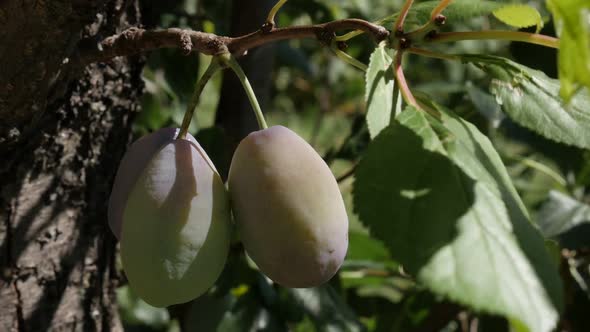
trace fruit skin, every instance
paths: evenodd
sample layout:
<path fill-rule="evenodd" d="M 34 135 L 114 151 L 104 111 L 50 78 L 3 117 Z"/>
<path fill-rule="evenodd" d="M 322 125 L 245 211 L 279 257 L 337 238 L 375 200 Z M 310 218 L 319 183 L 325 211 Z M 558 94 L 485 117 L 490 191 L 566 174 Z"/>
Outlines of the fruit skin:
<path fill-rule="evenodd" d="M 328 166 L 311 146 L 294 132 L 282 126 L 275 126 L 270 128 L 252 133 L 239 144 L 231 163 L 228 182 L 234 216 L 240 236 L 247 252 L 263 273 L 277 283 L 287 287 L 300 288 L 317 286 L 329 280 L 341 265 L 348 247 L 348 220 L 343 200 L 336 181 Z"/>
<path fill-rule="evenodd" d="M 145 167 L 155 154 L 167 144 L 173 141 L 178 135 L 179 129 L 175 128 L 164 128 L 142 137 L 136 141 L 128 148 L 119 165 L 109 200 L 108 213 L 108 219 L 109 225 L 114 235 L 120 240 L 121 229 L 123 214 L 128 198 L 134 186 Z M 187 139 L 196 144 L 198 144 L 192 135 L 188 134 Z"/>
<path fill-rule="evenodd" d="M 162 144 L 155 152 L 139 173 L 125 203 L 121 221 L 121 256 L 124 269 L 132 290 L 148 303 L 158 307 L 187 302 L 201 295 L 214 284 L 222 271 L 228 254 L 231 228 L 228 196 L 222 181 L 210 160 L 194 138 L 175 140 L 167 129 L 158 135 L 164 136 L 141 141 L 136 148 L 141 151 L 129 160 L 145 160 L 143 153 L 148 155 Z M 120 170 L 123 177 L 126 170 Z M 129 179 L 125 184 L 131 183 L 133 179 Z M 165 137 L 169 141 L 163 143 Z M 142 164 L 136 164 L 140 169 Z"/>

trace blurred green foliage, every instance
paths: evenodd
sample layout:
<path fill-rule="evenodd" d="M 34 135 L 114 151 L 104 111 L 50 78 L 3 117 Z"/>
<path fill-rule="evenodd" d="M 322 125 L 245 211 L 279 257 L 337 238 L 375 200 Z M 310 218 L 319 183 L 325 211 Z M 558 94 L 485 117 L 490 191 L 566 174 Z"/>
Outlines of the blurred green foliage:
<path fill-rule="evenodd" d="M 365 74 L 343 62 L 314 40 L 296 40 L 276 43 L 276 61 L 272 76 L 272 97 L 265 110 L 269 125 L 281 124 L 289 127 L 311 143 L 330 165 L 340 184 L 350 217 L 349 252 L 340 273 L 328 285 L 313 289 L 286 289 L 274 285 L 256 270 L 236 243 L 222 277 L 208 294 L 186 305 L 165 309 L 151 308 L 124 286 L 118 291 L 120 313 L 127 331 L 465 331 L 465 324 L 478 325 L 473 331 L 508 331 L 506 320 L 455 305 L 421 288 L 391 256 L 383 244 L 371 236 L 352 211 L 352 186 L 355 178 L 350 175 L 370 140 L 365 121 Z M 528 209 L 543 231 L 552 217 L 566 224 L 573 212 L 579 220 L 565 233 L 552 234 L 564 251 L 573 246 L 587 255 L 567 253 L 561 261 L 569 303 L 563 318 L 572 331 L 590 331 L 590 270 L 590 236 L 587 212 L 590 208 L 590 154 L 579 149 L 549 141 L 514 123 L 501 112 L 493 96 L 487 92 L 488 77 L 474 66 L 410 55 L 404 65 L 412 89 L 417 95 L 426 94 L 476 125 L 490 139 L 501 156 L 515 185 Z M 196 55 L 184 56 L 177 50 L 160 50 L 149 56 L 143 75 L 146 85 L 142 109 L 133 126 L 138 136 L 162 127 L 179 126 L 194 83 L 210 61 L 209 57 Z M 350 17 L 374 20 L 394 14 L 401 6 L 402 0 L 300 0 L 288 2 L 278 15 L 277 22 L 282 26 L 322 22 Z M 149 12 L 160 27 L 186 27 L 224 35 L 229 31 L 231 1 L 211 0 L 181 0 L 143 4 L 154 8 Z M 505 56 L 555 77 L 557 72 L 555 51 L 522 44 L 496 41 L 466 41 L 436 45 L 433 49 L 449 53 L 479 53 Z M 217 75 L 207 86 L 190 130 L 198 139 L 217 165 L 227 165 L 232 156 L 219 129 L 215 127 L 215 112 L 219 99 L 222 75 Z M 446 30 L 473 30 L 507 27 L 491 15 L 447 23 Z M 370 38 L 362 36 L 349 41 L 347 53 L 367 64 L 376 45 Z M 523 1 L 539 9 L 545 23 L 543 34 L 555 33 L 543 0 Z"/>

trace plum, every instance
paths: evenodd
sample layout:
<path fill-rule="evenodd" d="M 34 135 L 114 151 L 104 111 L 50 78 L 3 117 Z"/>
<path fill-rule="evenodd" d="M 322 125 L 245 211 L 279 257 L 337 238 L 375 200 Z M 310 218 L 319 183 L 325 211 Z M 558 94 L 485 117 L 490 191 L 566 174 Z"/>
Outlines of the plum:
<path fill-rule="evenodd" d="M 120 229 L 121 253 L 123 267 L 132 290 L 150 305 L 161 307 L 189 301 L 201 295 L 215 283 L 225 264 L 229 249 L 231 227 L 229 201 L 224 184 L 207 155 L 192 136 L 188 135 L 188 139 L 175 139 L 178 130 L 164 129 L 136 142 L 128 151 L 119 169 L 110 202 L 109 221 L 115 233 Z"/>
<path fill-rule="evenodd" d="M 164 128 L 140 138 L 129 147 L 122 159 L 117 172 L 109 201 L 108 214 L 108 219 L 109 225 L 114 235 L 120 240 L 120 237 L 123 213 L 130 193 L 146 165 L 159 150 L 175 139 L 179 131 L 177 128 Z M 196 143 L 192 136 L 188 134 L 187 138 Z"/>
<path fill-rule="evenodd" d="M 343 262 L 348 246 L 348 218 L 338 185 L 330 169 L 319 155 L 307 142 L 292 131 L 282 126 L 274 126 L 251 134 L 241 141 L 232 159 L 228 183 L 233 213 L 239 235 L 248 254 L 264 274 L 277 283 L 287 287 L 297 288 L 314 287 L 326 282 L 335 274 Z"/>

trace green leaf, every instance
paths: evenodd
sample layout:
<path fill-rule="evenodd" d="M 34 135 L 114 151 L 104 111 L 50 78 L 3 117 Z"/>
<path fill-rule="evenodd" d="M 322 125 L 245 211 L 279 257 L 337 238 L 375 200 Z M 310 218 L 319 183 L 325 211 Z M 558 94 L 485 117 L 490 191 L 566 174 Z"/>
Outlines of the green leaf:
<path fill-rule="evenodd" d="M 397 122 L 383 131 L 369 147 L 357 170 L 354 191 L 354 200 L 355 210 L 366 225 L 370 227 L 373 236 L 383 241 L 389 248 L 394 258 L 400 260 L 408 269 L 415 271 L 427 261 L 438 248 L 452 239 L 453 235 L 448 230 L 459 216 L 464 213 L 464 209 L 445 209 L 444 197 L 454 197 L 462 193 L 462 187 L 457 185 L 457 181 L 448 176 L 438 176 L 437 173 L 452 173 L 456 168 L 444 155 L 433 151 L 443 148 L 434 131 L 423 131 L 423 135 L 430 135 L 423 139 L 415 134 L 410 127 L 414 120 L 417 128 L 427 124 L 426 119 L 419 114 L 411 119 L 406 119 L 409 112 L 403 112 L 400 118 L 408 122 L 403 126 Z M 400 232 L 396 230 L 408 228 L 429 229 L 429 232 Z M 429 243 L 430 250 L 416 245 L 416 243 Z M 433 219 L 429 218 L 432 210 L 441 211 Z M 426 205 L 431 203 L 437 204 L 425 209 Z M 431 188 L 441 188 L 435 192 Z M 418 203 L 424 203 L 417 206 L 413 206 Z"/>
<path fill-rule="evenodd" d="M 561 296 L 560 282 L 557 270 L 545 250 L 543 239 L 530 222 L 526 211 L 512 184 L 504 166 L 489 140 L 472 125 L 440 108 L 443 124 L 435 122 L 431 125 L 423 113 L 411 108 L 401 113 L 393 124 L 382 132 L 370 145 L 357 170 L 354 192 L 355 210 L 374 236 L 382 240 L 389 248 L 394 259 L 399 261 L 429 289 L 478 310 L 506 316 L 515 325 L 526 326 L 529 331 L 551 331 L 556 325 Z"/>
<path fill-rule="evenodd" d="M 466 92 L 473 103 L 475 107 L 478 112 L 487 118 L 494 128 L 497 128 L 505 117 L 505 116 L 500 107 L 493 96 L 472 84 L 468 84 L 466 88 Z"/>
<path fill-rule="evenodd" d="M 367 234 L 357 231 L 351 231 L 349 234 L 349 249 L 346 256 L 347 261 L 359 261 L 382 262 L 390 261 L 391 259 L 388 251 L 380 241 L 371 237 Z"/>
<path fill-rule="evenodd" d="M 475 17 L 483 16 L 491 14 L 493 11 L 506 5 L 495 1 L 475 0 L 455 0 L 444 10 L 443 15 L 445 15 L 448 23 L 453 24 L 461 23 L 472 19 Z M 430 20 L 431 12 L 441 1 L 425 1 L 413 5 L 408 14 L 406 21 L 409 24 L 423 24 Z M 379 21 L 380 24 L 389 25 L 393 23 L 397 18 L 398 14 L 397 13 Z"/>
<path fill-rule="evenodd" d="M 538 214 L 538 223 L 541 230 L 546 237 L 554 237 L 567 232 L 575 227 L 585 223 L 590 224 L 590 206 L 583 203 L 569 196 L 557 191 L 551 191 L 549 195 L 549 199 L 542 207 Z"/>
<path fill-rule="evenodd" d="M 485 55 L 461 55 L 464 61 L 472 63 L 487 73 L 491 78 L 490 90 L 495 96 L 502 109 L 506 113 L 517 123 L 536 132 L 545 137 L 555 141 L 583 148 L 590 148 L 590 93 L 582 90 L 567 103 L 559 96 L 559 81 L 548 77 L 543 72 L 531 69 L 504 58 Z"/>
<path fill-rule="evenodd" d="M 394 92 L 395 81 L 392 67 L 393 59 L 390 50 L 386 47 L 385 43 L 381 43 L 372 54 L 370 58 L 369 66 L 366 73 L 366 87 L 365 98 L 367 105 L 367 124 L 371 138 L 374 138 L 382 130 L 390 124 L 391 120 L 399 110 L 401 99 L 398 92 L 394 99 Z"/>
<path fill-rule="evenodd" d="M 543 21 L 540 13 L 535 8 L 528 5 L 520 4 L 510 4 L 493 11 L 494 16 L 505 24 L 518 28 L 524 28 L 533 26 L 537 26 L 537 33 L 543 28 Z"/>
<path fill-rule="evenodd" d="M 557 30 L 560 36 L 559 59 L 559 73 L 561 81 L 561 95 L 565 100 L 569 100 L 581 87 L 585 87 L 590 90 L 590 2 L 587 0 L 547 0 L 548 6 L 553 13 Z"/>

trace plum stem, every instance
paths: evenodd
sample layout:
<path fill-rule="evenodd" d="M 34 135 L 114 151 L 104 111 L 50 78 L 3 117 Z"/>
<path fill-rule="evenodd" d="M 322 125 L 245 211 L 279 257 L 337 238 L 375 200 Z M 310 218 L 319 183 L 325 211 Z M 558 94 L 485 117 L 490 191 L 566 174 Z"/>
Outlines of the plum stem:
<path fill-rule="evenodd" d="M 205 72 L 197 82 L 193 94 L 189 103 L 188 103 L 179 134 L 177 139 L 185 139 L 187 134 L 196 109 L 199 103 L 201 95 L 206 85 L 216 72 L 222 68 L 217 57 L 213 57 L 210 64 Z"/>
<path fill-rule="evenodd" d="M 335 54 L 338 58 L 358 69 L 364 72 L 368 71 L 368 66 L 355 58 L 351 56 L 347 53 L 339 49 L 336 45 L 331 45 L 331 49 Z"/>
<path fill-rule="evenodd" d="M 266 22 L 266 24 L 268 24 L 272 27 L 276 26 L 275 25 L 275 17 L 278 12 L 283 6 L 287 1 L 288 0 L 279 0 L 273 7 L 269 13 Z"/>
<path fill-rule="evenodd" d="M 268 127 L 266 122 L 262 111 L 256 96 L 252 87 L 246 75 L 237 61 L 233 55 L 228 53 L 221 56 L 222 61 L 234 71 L 241 83 L 247 95 L 256 117 L 260 129 L 267 129 Z"/>

